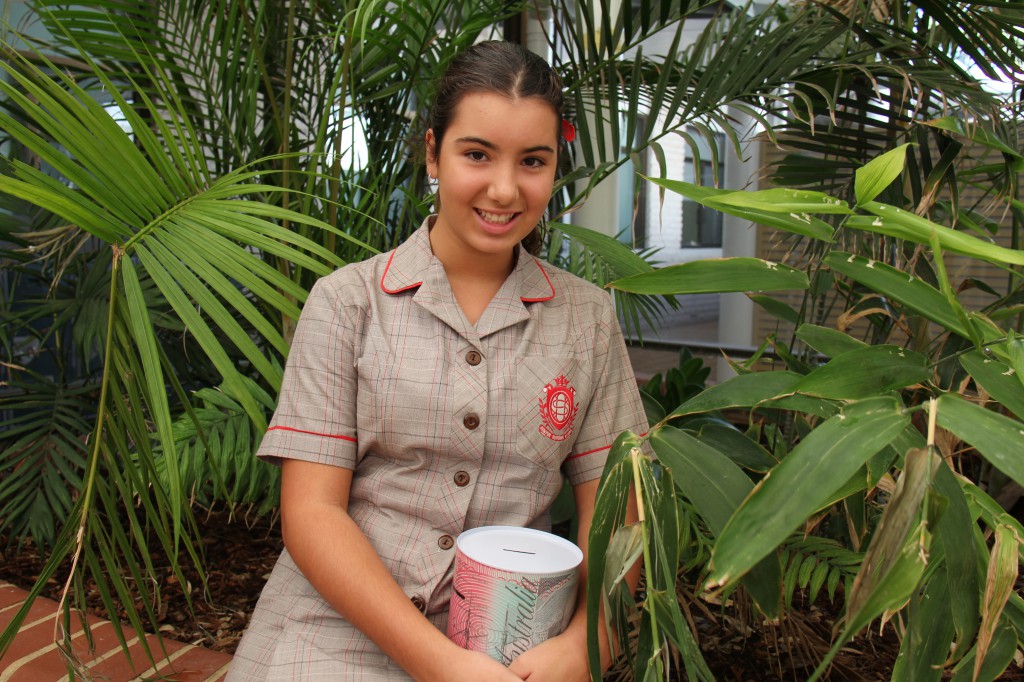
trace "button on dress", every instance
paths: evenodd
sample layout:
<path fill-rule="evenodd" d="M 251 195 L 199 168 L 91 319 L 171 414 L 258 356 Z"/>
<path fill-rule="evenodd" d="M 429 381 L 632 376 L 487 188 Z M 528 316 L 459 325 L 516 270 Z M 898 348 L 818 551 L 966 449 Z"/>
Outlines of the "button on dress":
<path fill-rule="evenodd" d="M 469 324 L 454 298 L 443 268 L 429 247 L 429 220 L 395 251 L 344 267 L 315 283 L 300 317 L 285 371 L 278 406 L 257 455 L 270 462 L 291 458 L 353 469 L 348 511 L 411 600 L 442 632 L 446 626 L 456 539 L 461 531 L 487 524 L 550 529 L 549 510 L 566 477 L 573 486 L 600 477 L 611 444 L 622 430 L 646 431 L 645 414 L 608 293 L 520 250 L 515 268 L 475 325 Z M 284 550 L 272 573 L 229 670 L 228 680 L 407 680 L 409 676 L 323 600 Z"/>

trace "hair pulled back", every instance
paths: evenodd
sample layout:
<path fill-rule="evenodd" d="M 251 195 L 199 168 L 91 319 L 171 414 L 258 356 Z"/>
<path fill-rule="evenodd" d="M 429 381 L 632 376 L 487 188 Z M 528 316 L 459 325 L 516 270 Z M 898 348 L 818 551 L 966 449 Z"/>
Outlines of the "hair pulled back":
<path fill-rule="evenodd" d="M 560 126 L 563 105 L 562 82 L 557 73 L 544 59 L 515 43 L 503 41 L 488 41 L 473 45 L 454 57 L 438 83 L 433 106 L 429 116 L 429 126 L 433 131 L 435 143 L 439 149 L 447 128 L 462 97 L 471 93 L 494 93 L 514 99 L 536 97 L 548 103 L 556 113 L 556 126 Z"/>
<path fill-rule="evenodd" d="M 556 136 L 560 137 L 563 104 L 562 83 L 558 74 L 545 60 L 516 43 L 504 41 L 487 41 L 471 46 L 454 57 L 438 83 L 428 122 L 434 137 L 434 154 L 439 155 L 445 134 L 454 116 L 456 108 L 463 96 L 473 93 L 491 93 L 505 96 L 511 99 L 538 98 L 550 105 L 555 113 Z M 540 248 L 542 236 L 535 227 L 522 241 L 524 247 L 533 254 Z"/>

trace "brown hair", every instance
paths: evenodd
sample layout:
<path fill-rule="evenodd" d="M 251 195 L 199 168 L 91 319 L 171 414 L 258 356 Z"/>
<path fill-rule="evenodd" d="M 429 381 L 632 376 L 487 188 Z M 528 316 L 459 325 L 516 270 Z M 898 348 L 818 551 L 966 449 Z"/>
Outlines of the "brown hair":
<path fill-rule="evenodd" d="M 544 59 L 515 43 L 503 41 L 488 41 L 473 45 L 454 57 L 438 83 L 428 122 L 434 137 L 434 154 L 438 156 L 445 133 L 463 96 L 472 93 L 496 93 L 515 99 L 534 97 L 539 98 L 551 106 L 556 115 L 557 135 L 561 140 L 561 124 L 563 104 L 562 83 L 558 74 Z M 522 241 L 523 248 L 532 253 L 537 253 L 542 244 L 543 236 L 536 226 Z"/>

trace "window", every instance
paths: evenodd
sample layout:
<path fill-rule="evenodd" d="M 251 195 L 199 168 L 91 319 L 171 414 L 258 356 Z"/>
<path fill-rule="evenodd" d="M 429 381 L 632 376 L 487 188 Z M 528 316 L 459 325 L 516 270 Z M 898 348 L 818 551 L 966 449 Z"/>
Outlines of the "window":
<path fill-rule="evenodd" d="M 685 198 L 682 203 L 682 226 L 680 248 L 722 247 L 722 213 Z M 699 132 L 692 128 L 687 131 L 698 145 L 699 157 L 690 150 L 685 159 L 683 177 L 684 181 L 708 187 L 720 187 L 724 181 L 724 168 L 721 162 L 714 164 L 713 159 L 720 159 L 725 136 L 719 132 L 714 135 L 716 149 L 712 151 L 707 139 Z"/>

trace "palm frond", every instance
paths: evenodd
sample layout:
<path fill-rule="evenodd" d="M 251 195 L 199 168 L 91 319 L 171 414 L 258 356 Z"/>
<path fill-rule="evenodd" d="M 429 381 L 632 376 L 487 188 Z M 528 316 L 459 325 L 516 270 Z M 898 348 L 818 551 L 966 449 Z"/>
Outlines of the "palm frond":
<path fill-rule="evenodd" d="M 24 147 L 49 163 L 57 179 L 24 162 L 14 161 L 0 178 L 0 190 L 47 208 L 105 243 L 110 265 L 92 260 L 111 288 L 106 298 L 109 321 L 103 338 L 104 376 L 97 408 L 83 410 L 67 425 L 58 419 L 64 408 L 46 423 L 27 410 L 15 426 L 51 435 L 22 441 L 14 430 L 4 455 L 25 462 L 25 473 L 50 482 L 54 467 L 42 458 L 54 452 L 66 459 L 64 483 L 72 485 L 81 502 L 68 526 L 85 530 L 76 549 L 68 545 L 99 584 L 111 615 L 120 603 L 134 627 L 154 630 L 159 626 L 150 593 L 131 590 L 153 571 L 149 556 L 154 541 L 169 557 L 183 553 L 197 559 L 191 518 L 177 460 L 167 385 L 178 374 L 189 376 L 189 367 L 172 367 L 154 328 L 154 315 L 170 316 L 160 326 L 177 328 L 202 351 L 255 428 L 262 430 L 266 422 L 265 387 L 277 389 L 287 344 L 280 330 L 282 318 L 295 318 L 306 291 L 262 259 L 264 253 L 287 259 L 296 268 L 323 275 L 342 261 L 313 240 L 279 226 L 281 219 L 348 238 L 320 220 L 249 199 L 250 195 L 280 192 L 281 188 L 254 183 L 254 173 L 244 167 L 211 180 L 204 165 L 196 162 L 199 146 L 183 139 L 191 130 L 179 112 L 148 110 L 162 139 L 147 125 L 139 109 L 119 100 L 138 139 L 133 141 L 84 88 L 38 56 L 42 68 L 23 58 L 1 65 L 9 78 L 0 87 L 10 106 L 0 114 L 0 124 Z M 23 518 L 29 507 L 12 504 L 13 478 L 5 480 L 4 502 L 13 519 Z M 96 421 L 88 457 L 71 438 L 89 432 L 84 422 L 93 413 Z M 93 75 L 113 91 L 113 84 L 98 66 Z M 55 510 L 69 507 L 51 492 Z M 126 516 L 135 519 L 122 529 L 119 519 Z M 64 502 L 73 498 L 72 490 L 65 490 Z"/>
<path fill-rule="evenodd" d="M 549 223 L 548 259 L 581 277 L 602 286 L 619 278 L 652 271 L 655 252 L 636 252 L 619 241 L 588 228 L 562 223 Z M 619 316 L 625 326 L 626 335 L 635 335 L 642 340 L 641 321 L 652 327 L 668 309 L 676 309 L 679 304 L 674 296 L 642 296 L 616 290 L 613 294 Z"/>
<path fill-rule="evenodd" d="M 21 377 L 6 383 L 0 402 L 0 414 L 6 415 L 0 424 L 4 447 L 0 451 L 0 470 L 6 472 L 0 480 L 0 515 L 3 530 L 11 542 L 32 540 L 44 547 L 53 546 L 57 533 L 74 506 L 74 495 L 82 486 L 87 451 L 85 435 L 95 414 L 95 401 L 99 385 L 88 383 L 70 387 L 27 370 L 21 370 Z"/>
<path fill-rule="evenodd" d="M 257 514 L 264 515 L 277 507 L 280 470 L 252 456 L 264 433 L 256 428 L 240 403 L 221 391 L 205 387 L 195 393 L 183 414 L 176 419 L 172 427 L 176 451 L 173 457 L 163 455 L 158 444 L 154 444 L 156 472 L 166 486 L 173 482 L 167 467 L 176 462 L 179 469 L 177 477 L 183 489 L 189 491 L 190 503 L 207 509 L 225 505 L 230 509 L 255 506 Z M 276 401 L 270 394 L 256 386 L 250 387 L 269 416 Z"/>
<path fill-rule="evenodd" d="M 837 588 L 841 584 L 848 588 L 857 574 L 863 558 L 863 554 L 849 549 L 833 539 L 813 536 L 792 537 L 783 551 L 783 579 L 785 604 L 791 609 L 794 592 L 798 589 L 807 590 L 808 603 L 814 603 L 824 587 L 830 601 L 835 600 Z"/>

